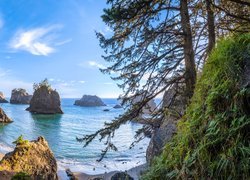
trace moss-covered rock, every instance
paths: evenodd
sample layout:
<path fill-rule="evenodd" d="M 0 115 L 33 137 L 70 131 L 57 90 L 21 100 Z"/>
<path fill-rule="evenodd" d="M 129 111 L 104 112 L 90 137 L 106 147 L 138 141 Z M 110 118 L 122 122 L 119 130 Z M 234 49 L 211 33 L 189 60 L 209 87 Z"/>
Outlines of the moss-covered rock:
<path fill-rule="evenodd" d="M 29 141 L 25 140 L 20 136 L 16 141 L 12 142 L 16 144 L 16 147 L 13 152 L 7 153 L 0 162 L 0 175 L 3 179 L 18 178 L 22 177 L 24 179 L 45 179 L 43 180 L 52 179 L 50 180 L 58 179 L 57 174 L 57 165 L 56 161 L 52 152 L 49 148 L 47 141 L 43 137 L 39 137 L 36 141 Z"/>
<path fill-rule="evenodd" d="M 249 76 L 248 71 L 250 68 L 250 33 L 242 35 L 236 35 L 220 40 L 208 59 L 205 66 L 201 77 L 198 81 L 192 101 L 186 112 L 186 114 L 178 124 L 178 132 L 171 142 L 166 144 L 164 151 L 155 161 L 148 172 L 144 175 L 142 179 L 250 179 L 250 115 L 249 111 L 250 88 L 247 76 Z"/>

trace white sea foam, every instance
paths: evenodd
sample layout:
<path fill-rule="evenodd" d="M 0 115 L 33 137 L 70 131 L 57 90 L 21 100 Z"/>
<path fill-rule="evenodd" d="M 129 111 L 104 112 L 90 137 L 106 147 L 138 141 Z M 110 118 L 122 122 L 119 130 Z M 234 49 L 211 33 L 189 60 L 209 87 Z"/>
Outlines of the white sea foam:
<path fill-rule="evenodd" d="M 13 151 L 13 148 L 12 147 L 7 145 L 0 142 L 0 153 L 4 153 L 4 154 L 8 152 Z"/>
<path fill-rule="evenodd" d="M 114 159 L 104 159 L 103 161 L 99 162 L 93 159 L 94 160 L 89 160 L 85 162 L 79 162 L 67 159 L 62 159 L 57 161 L 59 171 L 64 171 L 69 168 L 72 172 L 81 172 L 93 175 L 95 174 L 99 174 L 107 172 L 116 171 L 124 171 L 140 165 L 146 163 L 140 159 L 139 159 L 136 161 L 117 161 Z"/>

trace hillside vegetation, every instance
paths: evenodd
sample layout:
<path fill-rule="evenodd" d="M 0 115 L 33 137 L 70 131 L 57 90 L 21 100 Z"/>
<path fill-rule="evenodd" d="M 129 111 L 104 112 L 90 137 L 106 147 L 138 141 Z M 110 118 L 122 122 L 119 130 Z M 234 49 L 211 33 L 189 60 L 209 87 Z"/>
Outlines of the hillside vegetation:
<path fill-rule="evenodd" d="M 156 158 L 150 169 L 141 179 L 208 179 L 248 179 L 250 176 L 250 112 L 250 87 L 246 85 L 248 80 L 246 71 L 250 69 L 250 33 L 247 34 L 230 36 L 219 41 L 207 61 L 201 76 L 197 82 L 194 95 L 184 117 L 180 121 L 178 125 L 178 131 L 170 143 L 167 143 L 163 152 L 160 157 Z"/>

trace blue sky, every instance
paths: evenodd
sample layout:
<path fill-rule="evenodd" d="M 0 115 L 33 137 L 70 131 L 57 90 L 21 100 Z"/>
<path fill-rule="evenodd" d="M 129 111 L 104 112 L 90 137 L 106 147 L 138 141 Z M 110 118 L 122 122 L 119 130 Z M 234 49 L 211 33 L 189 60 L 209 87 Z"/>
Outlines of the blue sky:
<path fill-rule="evenodd" d="M 94 94 L 103 97 L 118 97 L 121 91 L 112 80 L 108 76 L 101 73 L 98 68 L 106 67 L 107 65 L 101 57 L 104 52 L 100 47 L 95 35 L 95 30 L 108 35 L 112 32 L 101 20 L 102 11 L 106 6 L 106 0 L 17 0 L 0 0 L 0 90 L 9 98 L 12 88 L 25 88 L 29 93 L 33 93 L 32 87 L 34 82 L 39 82 L 45 78 L 48 78 L 53 87 L 57 90 L 62 97 L 80 97 L 84 94 Z"/>

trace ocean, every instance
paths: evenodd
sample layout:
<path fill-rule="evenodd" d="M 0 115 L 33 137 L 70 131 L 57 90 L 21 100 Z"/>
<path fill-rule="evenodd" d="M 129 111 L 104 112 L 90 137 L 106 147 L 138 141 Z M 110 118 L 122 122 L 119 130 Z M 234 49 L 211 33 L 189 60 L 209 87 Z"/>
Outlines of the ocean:
<path fill-rule="evenodd" d="M 146 161 L 146 149 L 150 139 L 144 139 L 133 148 L 129 149 L 130 144 L 132 143 L 134 139 L 135 131 L 141 127 L 141 124 L 132 123 L 128 123 L 121 126 L 119 130 L 115 134 L 113 141 L 118 148 L 118 152 L 110 151 L 101 162 L 95 161 L 100 158 L 101 151 L 105 146 L 97 139 L 92 142 L 88 147 L 83 148 L 83 144 L 76 141 L 76 137 L 80 137 L 94 132 L 103 126 L 104 122 L 109 122 L 119 115 L 123 113 L 124 109 L 116 109 L 111 108 L 118 103 L 116 99 L 103 99 L 104 103 L 108 105 L 104 107 L 81 107 L 72 105 L 76 99 L 61 99 L 61 104 L 64 114 L 60 115 L 36 115 L 24 110 L 29 106 L 27 105 L 0 104 L 6 113 L 14 122 L 6 125 L 0 125 L 0 152 L 5 153 L 13 150 L 14 146 L 12 142 L 16 140 L 20 135 L 23 135 L 24 139 L 32 140 L 37 139 L 38 136 L 44 136 L 48 142 L 51 149 L 57 159 L 59 171 L 64 171 L 65 168 L 69 168 L 74 172 L 82 172 L 90 174 L 97 174 L 117 170 L 126 170 L 145 163 Z M 110 109 L 110 111 L 102 111 L 105 109 Z"/>

